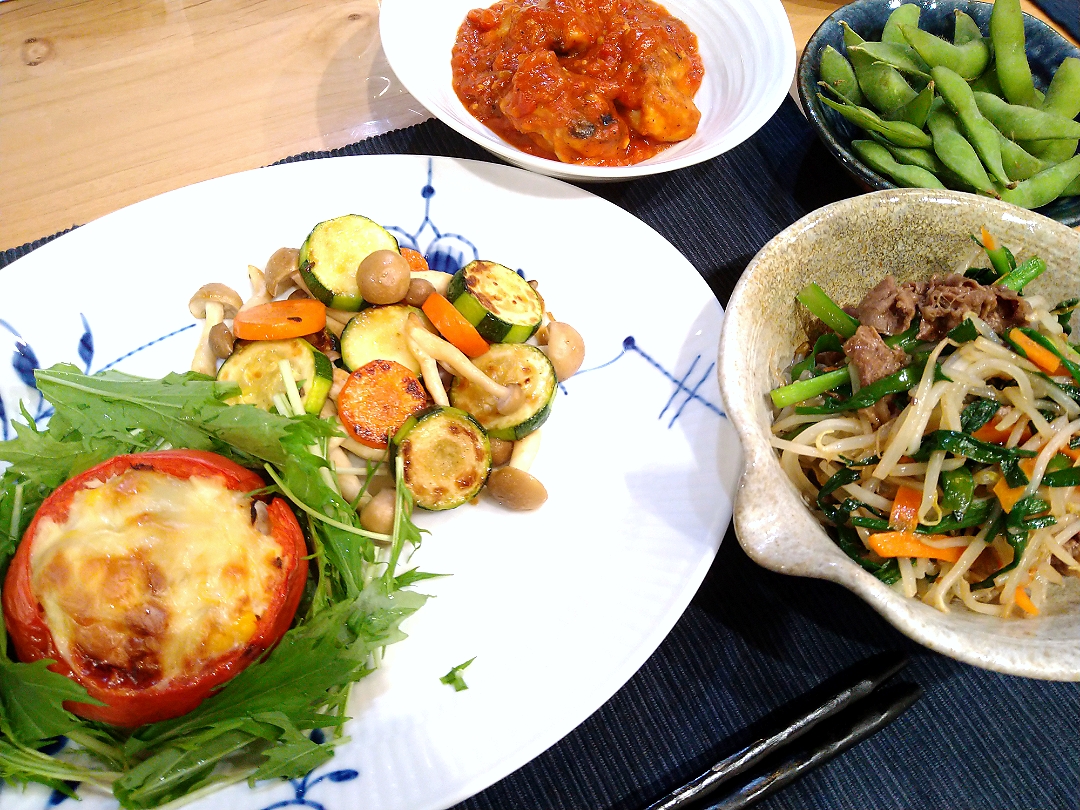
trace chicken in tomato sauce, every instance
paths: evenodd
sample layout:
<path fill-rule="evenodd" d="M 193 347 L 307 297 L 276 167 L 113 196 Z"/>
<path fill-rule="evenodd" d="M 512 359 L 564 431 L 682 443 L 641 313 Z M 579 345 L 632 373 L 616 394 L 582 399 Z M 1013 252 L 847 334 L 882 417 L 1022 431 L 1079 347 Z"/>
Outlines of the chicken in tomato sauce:
<path fill-rule="evenodd" d="M 673 143 L 693 135 L 701 115 L 693 100 L 704 74 L 696 37 L 684 23 L 650 0 L 509 0 L 469 12 L 458 33 L 452 56 L 454 90 L 468 111 L 510 144 L 530 154 L 569 163 L 600 166 L 626 166 L 648 159 Z"/>

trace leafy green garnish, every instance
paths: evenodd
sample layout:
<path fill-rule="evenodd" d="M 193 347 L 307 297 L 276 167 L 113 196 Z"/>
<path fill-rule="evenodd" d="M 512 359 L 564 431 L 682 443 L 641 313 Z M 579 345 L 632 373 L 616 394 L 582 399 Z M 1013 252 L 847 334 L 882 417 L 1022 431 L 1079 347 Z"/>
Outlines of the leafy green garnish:
<path fill-rule="evenodd" d="M 455 691 L 463 691 L 469 688 L 463 679 L 462 672 L 475 660 L 475 656 L 465 662 L 454 667 L 445 675 L 440 678 L 441 683 L 452 686 Z"/>
<path fill-rule="evenodd" d="M 407 546 L 419 546 L 421 532 L 410 520 L 412 502 L 404 488 L 398 488 L 396 525 L 390 538 L 363 530 L 354 507 L 336 490 L 326 457 L 327 441 L 338 433 L 332 424 L 309 415 L 286 416 L 226 402 L 238 388 L 195 373 L 173 374 L 156 381 L 113 372 L 87 376 L 67 364 L 36 372 L 39 390 L 56 409 L 45 431 L 36 427 L 24 411 L 25 425 L 16 425 L 16 438 L 0 444 L 0 460 L 11 464 L 0 476 L 0 575 L 5 571 L 19 539 L 43 500 L 66 479 L 118 454 L 175 447 L 211 451 L 266 473 L 275 488 L 292 501 L 311 546 L 313 576 L 294 625 L 274 648 L 188 714 L 128 731 L 80 719 L 63 708 L 64 701 L 94 702 L 77 683 L 46 669 L 48 661 L 21 664 L 0 653 L 0 777 L 15 783 L 35 782 L 70 793 L 65 781 L 85 781 L 109 787 L 124 808 L 148 808 L 178 799 L 214 782 L 299 777 L 329 760 L 340 738 L 349 686 L 373 670 L 385 646 L 405 637 L 399 624 L 424 604 L 426 596 L 404 589 L 432 576 L 415 570 L 396 573 L 397 564 Z M 41 750 L 63 734 L 80 745 L 79 759 L 92 758 L 100 764 L 93 768 Z M 326 727 L 336 735 L 316 744 L 306 732 Z"/>

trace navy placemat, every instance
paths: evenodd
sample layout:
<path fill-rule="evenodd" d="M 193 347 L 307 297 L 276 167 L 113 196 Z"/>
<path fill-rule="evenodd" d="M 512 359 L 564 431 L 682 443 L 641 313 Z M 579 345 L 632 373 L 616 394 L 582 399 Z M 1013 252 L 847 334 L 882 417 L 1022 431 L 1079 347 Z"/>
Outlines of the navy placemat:
<path fill-rule="evenodd" d="M 1068 31 L 1074 39 L 1080 41 L 1080 2 L 1076 0 L 1033 0 L 1048 16 Z"/>
<path fill-rule="evenodd" d="M 932 653 L 907 640 L 856 597 L 836 585 L 770 573 L 748 560 L 730 530 L 702 587 L 667 639 L 628 684 L 584 723 L 532 762 L 455 809 L 632 810 L 663 794 L 749 740 L 750 730 L 765 716 L 838 671 L 875 651 L 904 650 L 913 658 L 903 677 L 918 681 L 927 690 L 923 700 L 891 726 L 759 806 L 816 810 L 919 808 L 926 810 L 1080 809 L 1080 685 L 1042 682 L 989 673 Z M 750 258 L 775 234 L 812 209 L 859 192 L 814 136 L 790 98 L 764 128 L 749 141 L 712 161 L 662 176 L 586 188 L 630 211 L 668 238 L 690 260 L 724 304 Z M 330 152 L 301 154 L 282 162 L 347 155 L 398 153 L 431 154 L 492 160 L 485 152 L 438 122 L 431 121 Z M 48 239 L 0 253 L 1 267 Z"/>

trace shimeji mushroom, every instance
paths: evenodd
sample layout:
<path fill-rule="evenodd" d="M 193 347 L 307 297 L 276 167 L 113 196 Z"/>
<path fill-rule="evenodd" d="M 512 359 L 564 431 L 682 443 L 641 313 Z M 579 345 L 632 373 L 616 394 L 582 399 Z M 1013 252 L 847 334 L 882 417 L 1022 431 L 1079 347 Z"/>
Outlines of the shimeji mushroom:
<path fill-rule="evenodd" d="M 299 276 L 298 262 L 299 258 L 299 249 L 284 247 L 274 252 L 267 262 L 263 274 L 265 286 L 268 295 L 275 298 L 291 287 L 296 286 L 294 278 Z"/>
<path fill-rule="evenodd" d="M 540 438 L 540 430 L 536 430 L 515 442 L 509 465 L 492 471 L 486 484 L 488 493 L 501 504 L 511 509 L 525 511 L 539 508 L 547 499 L 547 492 L 542 483 L 528 472 L 539 450 Z"/>
<path fill-rule="evenodd" d="M 270 302 L 272 298 L 268 291 L 265 276 L 261 269 L 253 265 L 248 265 L 248 276 L 253 290 L 252 294 L 248 299 L 244 301 L 241 307 L 244 310 Z"/>
<path fill-rule="evenodd" d="M 465 354 L 448 342 L 426 330 L 415 314 L 409 314 L 405 329 L 409 345 L 421 367 L 425 382 L 435 401 L 441 405 L 448 406 L 449 402 L 438 376 L 435 360 L 452 370 L 455 375 L 466 379 L 497 399 L 496 407 L 500 414 L 509 414 L 520 408 L 524 401 L 525 394 L 518 384 L 503 385 L 490 378 L 472 363 Z"/>
<path fill-rule="evenodd" d="M 217 283 L 209 283 L 200 288 L 189 302 L 189 310 L 194 317 L 205 320 L 201 336 L 193 358 L 191 370 L 215 376 L 217 368 L 217 358 L 211 346 L 211 333 L 215 326 L 235 317 L 243 303 L 239 294 L 225 284 Z"/>

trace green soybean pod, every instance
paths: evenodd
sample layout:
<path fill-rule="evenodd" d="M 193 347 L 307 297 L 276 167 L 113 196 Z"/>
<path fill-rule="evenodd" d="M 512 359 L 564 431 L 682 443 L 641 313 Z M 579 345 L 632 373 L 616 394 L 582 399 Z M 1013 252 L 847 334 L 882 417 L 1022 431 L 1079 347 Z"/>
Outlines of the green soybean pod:
<path fill-rule="evenodd" d="M 1020 181 L 1025 180 L 1046 169 L 1051 165 L 1041 160 L 1037 157 L 1029 153 L 1020 145 L 1015 143 L 999 133 L 999 140 L 1003 166 L 1010 179 L 1014 181 Z"/>
<path fill-rule="evenodd" d="M 869 167 L 889 177 L 900 186 L 922 188 L 944 188 L 943 184 L 930 172 L 917 166 L 897 162 L 887 148 L 871 140 L 852 140 L 852 147 Z"/>
<path fill-rule="evenodd" d="M 840 24 L 842 28 L 844 45 L 847 48 L 864 43 L 866 40 L 851 28 L 846 21 L 841 21 Z"/>
<path fill-rule="evenodd" d="M 944 165 L 958 176 L 965 185 L 993 196 L 999 196 L 977 153 L 961 132 L 957 120 L 943 102 L 933 104 L 927 119 L 927 125 L 930 131 L 934 152 Z"/>
<path fill-rule="evenodd" d="M 983 39 L 972 40 L 960 46 L 955 45 L 920 29 L 909 26 L 901 26 L 901 30 L 908 42 L 925 62 L 932 67 L 941 66 L 949 67 L 968 81 L 975 80 L 984 72 L 990 60 L 990 48 Z"/>
<path fill-rule="evenodd" d="M 856 54 L 864 54 L 869 57 L 871 61 L 881 62 L 891 66 L 905 74 L 929 80 L 929 67 L 910 46 L 883 42 L 868 42 L 848 48 L 848 54 L 854 59 Z"/>
<path fill-rule="evenodd" d="M 937 156 L 930 149 L 909 147 L 900 147 L 893 144 L 877 133 L 870 133 L 872 139 L 886 148 L 898 162 L 919 167 L 940 177 L 947 169 Z"/>
<path fill-rule="evenodd" d="M 1073 57 L 1067 57 L 1056 70 L 1040 109 L 1071 119 L 1080 114 L 1080 59 Z M 1076 153 L 1077 147 L 1080 142 L 1076 139 L 1038 142 L 1030 145 L 1031 152 L 1046 161 L 1054 163 L 1066 160 Z"/>
<path fill-rule="evenodd" d="M 995 0 L 991 12 L 989 25 L 990 37 L 994 50 L 998 78 L 1006 100 L 1013 104 L 1036 106 L 1038 102 L 1027 56 L 1023 16 L 1020 0 Z"/>
<path fill-rule="evenodd" d="M 817 97 L 822 103 L 834 109 L 852 123 L 869 132 L 877 132 L 898 146 L 927 148 L 933 143 L 931 137 L 920 129 L 906 122 L 898 121 L 885 121 L 870 109 L 848 103 L 836 102 L 818 93 Z"/>
<path fill-rule="evenodd" d="M 900 25 L 918 26 L 921 11 L 920 6 L 910 3 L 906 3 L 897 7 L 888 17 L 882 32 L 881 41 L 887 43 L 892 43 L 906 46 L 907 42 L 900 30 Z"/>
<path fill-rule="evenodd" d="M 898 70 L 883 62 L 876 60 L 857 46 L 850 46 L 847 51 L 861 90 L 864 97 L 871 107 L 881 112 L 888 112 L 906 104 L 917 95 Z"/>
<path fill-rule="evenodd" d="M 935 96 L 935 85 L 932 79 L 916 97 L 906 104 L 885 115 L 886 119 L 905 121 L 921 129 L 924 128 L 927 115 Z"/>
<path fill-rule="evenodd" d="M 1062 192 L 1059 196 L 1063 197 L 1070 196 L 1080 196 L 1080 177 L 1078 177 L 1069 184 Z"/>
<path fill-rule="evenodd" d="M 969 42 L 983 37 L 982 31 L 972 17 L 959 9 L 955 9 L 954 12 L 955 17 L 954 22 L 954 35 L 953 44 L 957 46 L 961 46 Z"/>
<path fill-rule="evenodd" d="M 863 99 L 854 70 L 847 59 L 830 45 L 823 50 L 820 57 L 819 74 L 821 80 L 832 90 L 853 103 L 859 105 L 863 104 Z"/>
<path fill-rule="evenodd" d="M 1011 185 L 1011 181 L 1002 165 L 998 130 L 980 113 L 972 91 L 965 80 L 957 73 L 943 66 L 932 68 L 932 75 L 935 86 L 948 107 L 955 113 L 966 136 L 993 178 L 1003 185 Z"/>
<path fill-rule="evenodd" d="M 1003 189 L 1000 195 L 1002 200 L 1029 209 L 1042 207 L 1058 198 L 1080 175 L 1080 155 L 1076 155 L 1068 160 L 1053 166 L 1019 183 L 1012 189 Z"/>
<path fill-rule="evenodd" d="M 1003 95 L 998 80 L 996 70 L 996 64 L 992 62 L 985 71 L 976 79 L 970 83 L 972 91 L 990 93 L 1000 97 Z"/>
<path fill-rule="evenodd" d="M 1024 106 L 1011 104 L 992 94 L 981 92 L 974 92 L 974 96 L 980 112 L 1005 136 L 1015 141 L 1080 138 L 1080 122 L 1053 113 Z"/>

